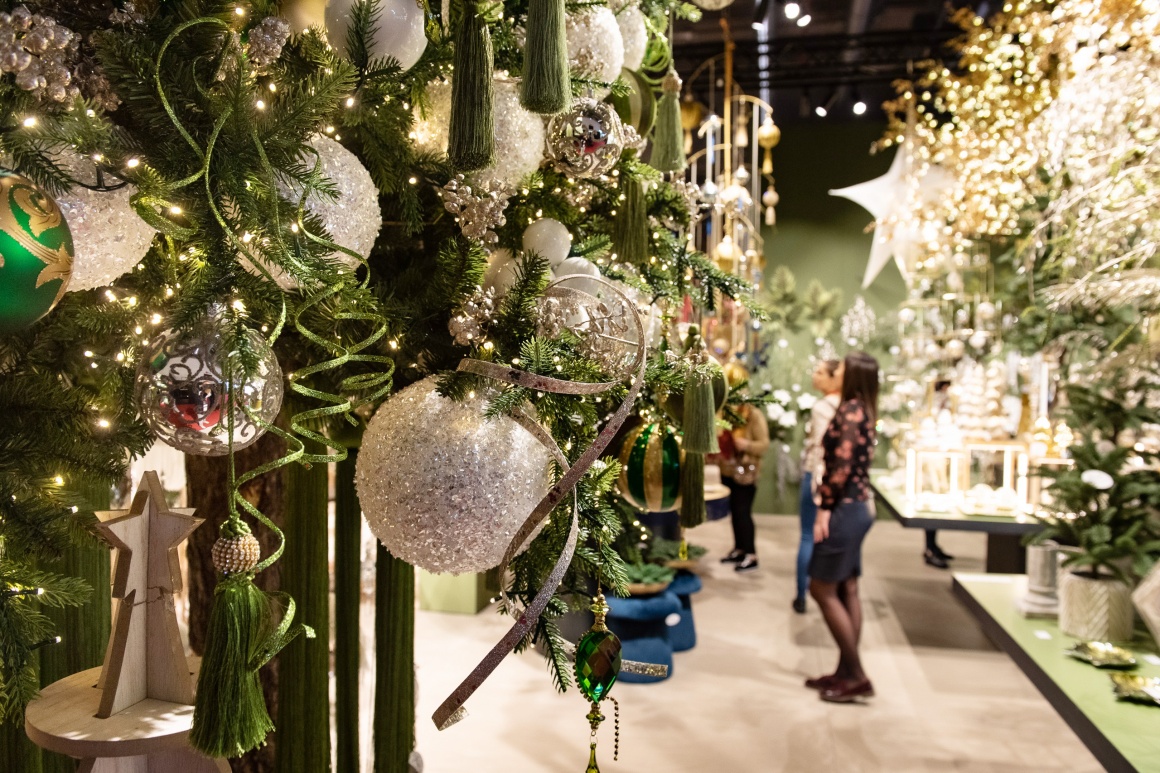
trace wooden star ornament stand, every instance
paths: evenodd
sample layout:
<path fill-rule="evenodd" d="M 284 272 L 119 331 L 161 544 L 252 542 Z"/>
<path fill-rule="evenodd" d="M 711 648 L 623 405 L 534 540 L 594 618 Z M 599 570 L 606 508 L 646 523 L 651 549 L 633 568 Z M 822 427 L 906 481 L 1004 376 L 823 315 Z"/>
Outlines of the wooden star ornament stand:
<path fill-rule="evenodd" d="M 33 742 L 46 749 L 80 759 L 79 773 L 229 773 L 227 762 L 206 758 L 190 748 L 187 740 L 193 717 L 194 679 L 180 639 L 172 594 L 181 587 L 177 548 L 204 520 L 193 517 L 193 510 L 169 509 L 156 472 L 145 472 L 130 510 L 98 513 L 100 530 L 117 552 L 112 591 L 115 606 L 113 627 L 103 666 L 74 674 L 47 687 L 26 709 L 26 733 Z"/>

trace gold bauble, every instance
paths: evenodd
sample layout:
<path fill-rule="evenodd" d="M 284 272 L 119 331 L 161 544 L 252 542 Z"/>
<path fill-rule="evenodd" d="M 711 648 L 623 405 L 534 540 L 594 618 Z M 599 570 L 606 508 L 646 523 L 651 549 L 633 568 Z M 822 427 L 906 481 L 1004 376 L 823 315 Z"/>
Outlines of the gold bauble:
<path fill-rule="evenodd" d="M 682 128 L 687 132 L 691 132 L 698 127 L 704 118 L 705 112 L 704 106 L 694 100 L 690 94 L 687 94 L 684 100 L 680 102 Z"/>
<path fill-rule="evenodd" d="M 760 147 L 768 150 L 777 146 L 781 138 L 781 130 L 773 121 L 771 117 L 767 117 L 760 126 L 757 131 L 757 136 Z"/>
<path fill-rule="evenodd" d="M 731 359 L 724 367 L 725 376 L 731 389 L 735 388 L 740 384 L 747 382 L 751 376 L 746 368 L 738 359 Z"/>

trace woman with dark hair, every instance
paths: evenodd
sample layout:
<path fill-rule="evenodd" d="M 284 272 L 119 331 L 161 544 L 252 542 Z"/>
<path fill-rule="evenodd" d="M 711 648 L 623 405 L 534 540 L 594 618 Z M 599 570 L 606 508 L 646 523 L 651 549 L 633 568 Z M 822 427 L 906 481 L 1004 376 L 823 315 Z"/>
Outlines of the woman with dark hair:
<path fill-rule="evenodd" d="M 858 649 L 862 624 L 862 612 L 857 581 L 861 574 L 861 545 L 874 520 L 869 484 L 869 472 L 876 436 L 879 369 L 877 361 L 865 352 L 855 351 L 847 355 L 844 361 L 840 406 L 822 441 L 825 469 L 818 491 L 818 511 L 814 529 L 815 545 L 810 565 L 810 592 L 822 611 L 826 623 L 839 648 L 840 658 L 835 674 L 807 680 L 806 686 L 819 690 L 823 701 L 848 702 L 873 696 L 873 688 L 862 667 Z"/>
<path fill-rule="evenodd" d="M 816 497 L 817 487 L 823 477 L 824 465 L 822 439 L 839 406 L 842 381 L 842 362 L 837 360 L 824 360 L 817 363 L 812 376 L 812 387 L 823 395 L 813 404 L 805 433 L 802 462 L 802 474 L 799 505 L 800 537 L 797 559 L 797 580 L 796 593 L 792 606 L 798 614 L 806 613 L 806 595 L 808 588 L 808 570 L 814 546 L 814 527 L 817 512 Z"/>

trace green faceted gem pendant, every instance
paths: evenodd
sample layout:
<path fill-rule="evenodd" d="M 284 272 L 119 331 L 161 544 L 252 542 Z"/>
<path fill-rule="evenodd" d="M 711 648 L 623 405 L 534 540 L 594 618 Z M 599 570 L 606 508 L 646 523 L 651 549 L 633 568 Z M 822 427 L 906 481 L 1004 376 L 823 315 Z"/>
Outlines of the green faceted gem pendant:
<path fill-rule="evenodd" d="M 24 329 L 49 312 L 65 292 L 72 271 L 73 243 L 69 229 L 56 202 L 32 181 L 20 175 L 0 170 L 0 333 L 9 333 Z"/>
<path fill-rule="evenodd" d="M 590 745 L 590 757 L 588 765 L 584 773 L 600 773 L 597 762 L 596 755 L 596 744 L 594 740 Z"/>
<path fill-rule="evenodd" d="M 617 680 L 621 666 L 621 644 L 617 636 L 607 629 L 599 630 L 593 629 L 584 634 L 577 646 L 575 668 L 575 674 L 579 690 L 590 702 L 597 703 L 605 697 Z"/>

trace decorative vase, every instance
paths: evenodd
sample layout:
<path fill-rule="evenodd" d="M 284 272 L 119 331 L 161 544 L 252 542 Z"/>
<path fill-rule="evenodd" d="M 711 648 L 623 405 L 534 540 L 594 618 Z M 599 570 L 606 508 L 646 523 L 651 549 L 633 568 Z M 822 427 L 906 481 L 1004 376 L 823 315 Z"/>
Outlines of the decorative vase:
<path fill-rule="evenodd" d="M 1025 592 L 1018 600 L 1017 605 L 1024 617 L 1056 617 L 1059 612 L 1059 599 L 1057 594 L 1059 569 L 1059 545 L 1052 540 L 1027 546 L 1027 587 Z"/>
<path fill-rule="evenodd" d="M 1063 570 L 1059 576 L 1059 626 L 1064 634 L 1086 641 L 1122 642 L 1133 638 L 1134 612 L 1130 587 L 1120 580 L 1110 577 L 1087 577 Z"/>

